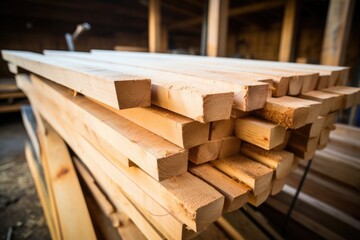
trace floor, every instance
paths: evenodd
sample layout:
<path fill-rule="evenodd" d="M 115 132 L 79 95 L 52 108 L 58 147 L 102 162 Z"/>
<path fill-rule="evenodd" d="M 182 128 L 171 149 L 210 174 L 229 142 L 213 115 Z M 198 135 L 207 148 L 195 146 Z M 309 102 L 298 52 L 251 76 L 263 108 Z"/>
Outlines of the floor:
<path fill-rule="evenodd" d="M 41 207 L 25 157 L 24 152 L 24 143 L 27 139 L 27 135 L 22 123 L 20 113 L 13 113 L 11 114 L 0 114 L 0 239 L 34 239 L 39 240 L 46 239 L 50 239 L 50 237 Z"/>

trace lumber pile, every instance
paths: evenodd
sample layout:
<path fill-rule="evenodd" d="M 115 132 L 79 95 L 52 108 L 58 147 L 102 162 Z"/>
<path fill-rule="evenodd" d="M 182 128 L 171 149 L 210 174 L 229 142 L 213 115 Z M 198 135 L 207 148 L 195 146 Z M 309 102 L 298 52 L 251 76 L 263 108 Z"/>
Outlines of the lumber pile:
<path fill-rule="evenodd" d="M 45 141 L 50 132 L 56 132 L 69 146 L 76 155 L 75 167 L 78 171 L 85 194 L 90 214 L 99 217 L 92 222 L 102 222 L 101 217 L 109 220 L 97 232 L 110 228 L 119 234 L 119 217 L 123 225 L 133 222 L 147 239 L 190 239 L 203 232 L 224 214 L 239 209 L 247 203 L 257 207 L 271 196 L 280 192 L 294 164 L 294 157 L 310 161 L 317 150 L 326 147 L 338 111 L 360 103 L 360 89 L 343 86 L 349 68 L 311 65 L 173 55 L 106 51 L 94 51 L 90 53 L 46 51 L 44 55 L 17 51 L 2 51 L 3 58 L 17 68 L 27 70 L 30 74 L 16 74 L 16 84 L 28 97 L 32 106 L 38 127 L 44 130 L 40 138 L 40 153 L 48 158 Z M 62 234 L 55 227 L 54 234 Z M 117 219 L 115 225 L 111 218 Z M 54 185 L 52 192 L 57 191 Z M 97 211 L 103 214 L 93 214 Z"/>
<path fill-rule="evenodd" d="M 24 93 L 17 87 L 14 79 L 0 79 L 0 113 L 14 112 L 19 111 L 22 105 L 27 103 L 28 102 Z M 9 68 L 14 65 L 9 64 Z"/>

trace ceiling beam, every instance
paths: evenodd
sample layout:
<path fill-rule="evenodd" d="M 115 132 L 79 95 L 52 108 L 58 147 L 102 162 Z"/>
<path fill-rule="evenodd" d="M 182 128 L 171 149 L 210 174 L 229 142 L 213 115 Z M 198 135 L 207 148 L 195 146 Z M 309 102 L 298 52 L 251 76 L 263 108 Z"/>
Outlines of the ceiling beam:
<path fill-rule="evenodd" d="M 275 8 L 284 6 L 285 2 L 284 0 L 276 0 L 272 1 L 265 1 L 247 5 L 229 9 L 228 14 L 229 17 L 233 17 L 258 12 Z M 202 17 L 194 17 L 194 18 L 186 20 L 178 21 L 170 24 L 168 29 L 171 30 L 190 27 L 188 26 L 198 25 L 202 23 Z"/>

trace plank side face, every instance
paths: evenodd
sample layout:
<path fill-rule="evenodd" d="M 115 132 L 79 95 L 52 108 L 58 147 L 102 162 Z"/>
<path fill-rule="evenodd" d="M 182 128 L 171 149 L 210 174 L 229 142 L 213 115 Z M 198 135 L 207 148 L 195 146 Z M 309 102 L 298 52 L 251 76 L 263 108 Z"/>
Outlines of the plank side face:
<path fill-rule="evenodd" d="M 241 155 L 236 156 L 223 159 L 219 159 L 211 162 L 212 165 L 223 172 L 239 181 L 244 183 L 252 189 L 255 195 L 265 190 L 269 187 L 273 173 L 273 171 L 261 164 L 246 157 Z"/>
<path fill-rule="evenodd" d="M 151 84 L 150 80 L 145 78 L 134 75 L 130 75 L 117 71 L 111 71 L 104 69 L 93 67 L 89 65 L 79 63 L 75 64 L 62 60 L 53 59 L 42 55 L 28 52 L 14 51 L 2 51 L 2 55 L 3 59 L 17 65 L 17 66 L 25 69 L 63 85 L 100 101 L 115 108 L 144 107 L 150 105 L 151 91 Z"/>
<path fill-rule="evenodd" d="M 204 164 L 189 168 L 190 172 L 196 176 L 200 178 L 212 186 L 221 193 L 225 196 L 225 202 L 223 212 L 232 211 L 240 208 L 246 203 L 250 189 L 246 186 L 242 184 L 238 183 L 229 177 L 214 168 L 208 164 Z"/>

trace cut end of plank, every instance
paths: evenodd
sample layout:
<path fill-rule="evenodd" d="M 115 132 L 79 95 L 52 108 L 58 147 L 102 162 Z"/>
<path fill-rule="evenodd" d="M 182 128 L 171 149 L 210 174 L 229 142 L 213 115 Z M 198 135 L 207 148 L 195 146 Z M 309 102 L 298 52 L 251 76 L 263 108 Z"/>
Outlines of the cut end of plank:
<path fill-rule="evenodd" d="M 203 116 L 199 116 L 195 118 L 195 120 L 204 123 L 221 120 L 228 119 L 230 118 L 231 114 L 232 105 L 234 96 L 233 93 L 219 93 L 221 94 L 217 94 L 207 95 L 203 97 L 203 109 L 204 113 Z"/>
<path fill-rule="evenodd" d="M 151 81 L 147 79 L 142 80 L 115 81 L 115 89 L 118 101 L 118 108 L 123 109 L 137 107 L 147 107 L 151 105 Z"/>

